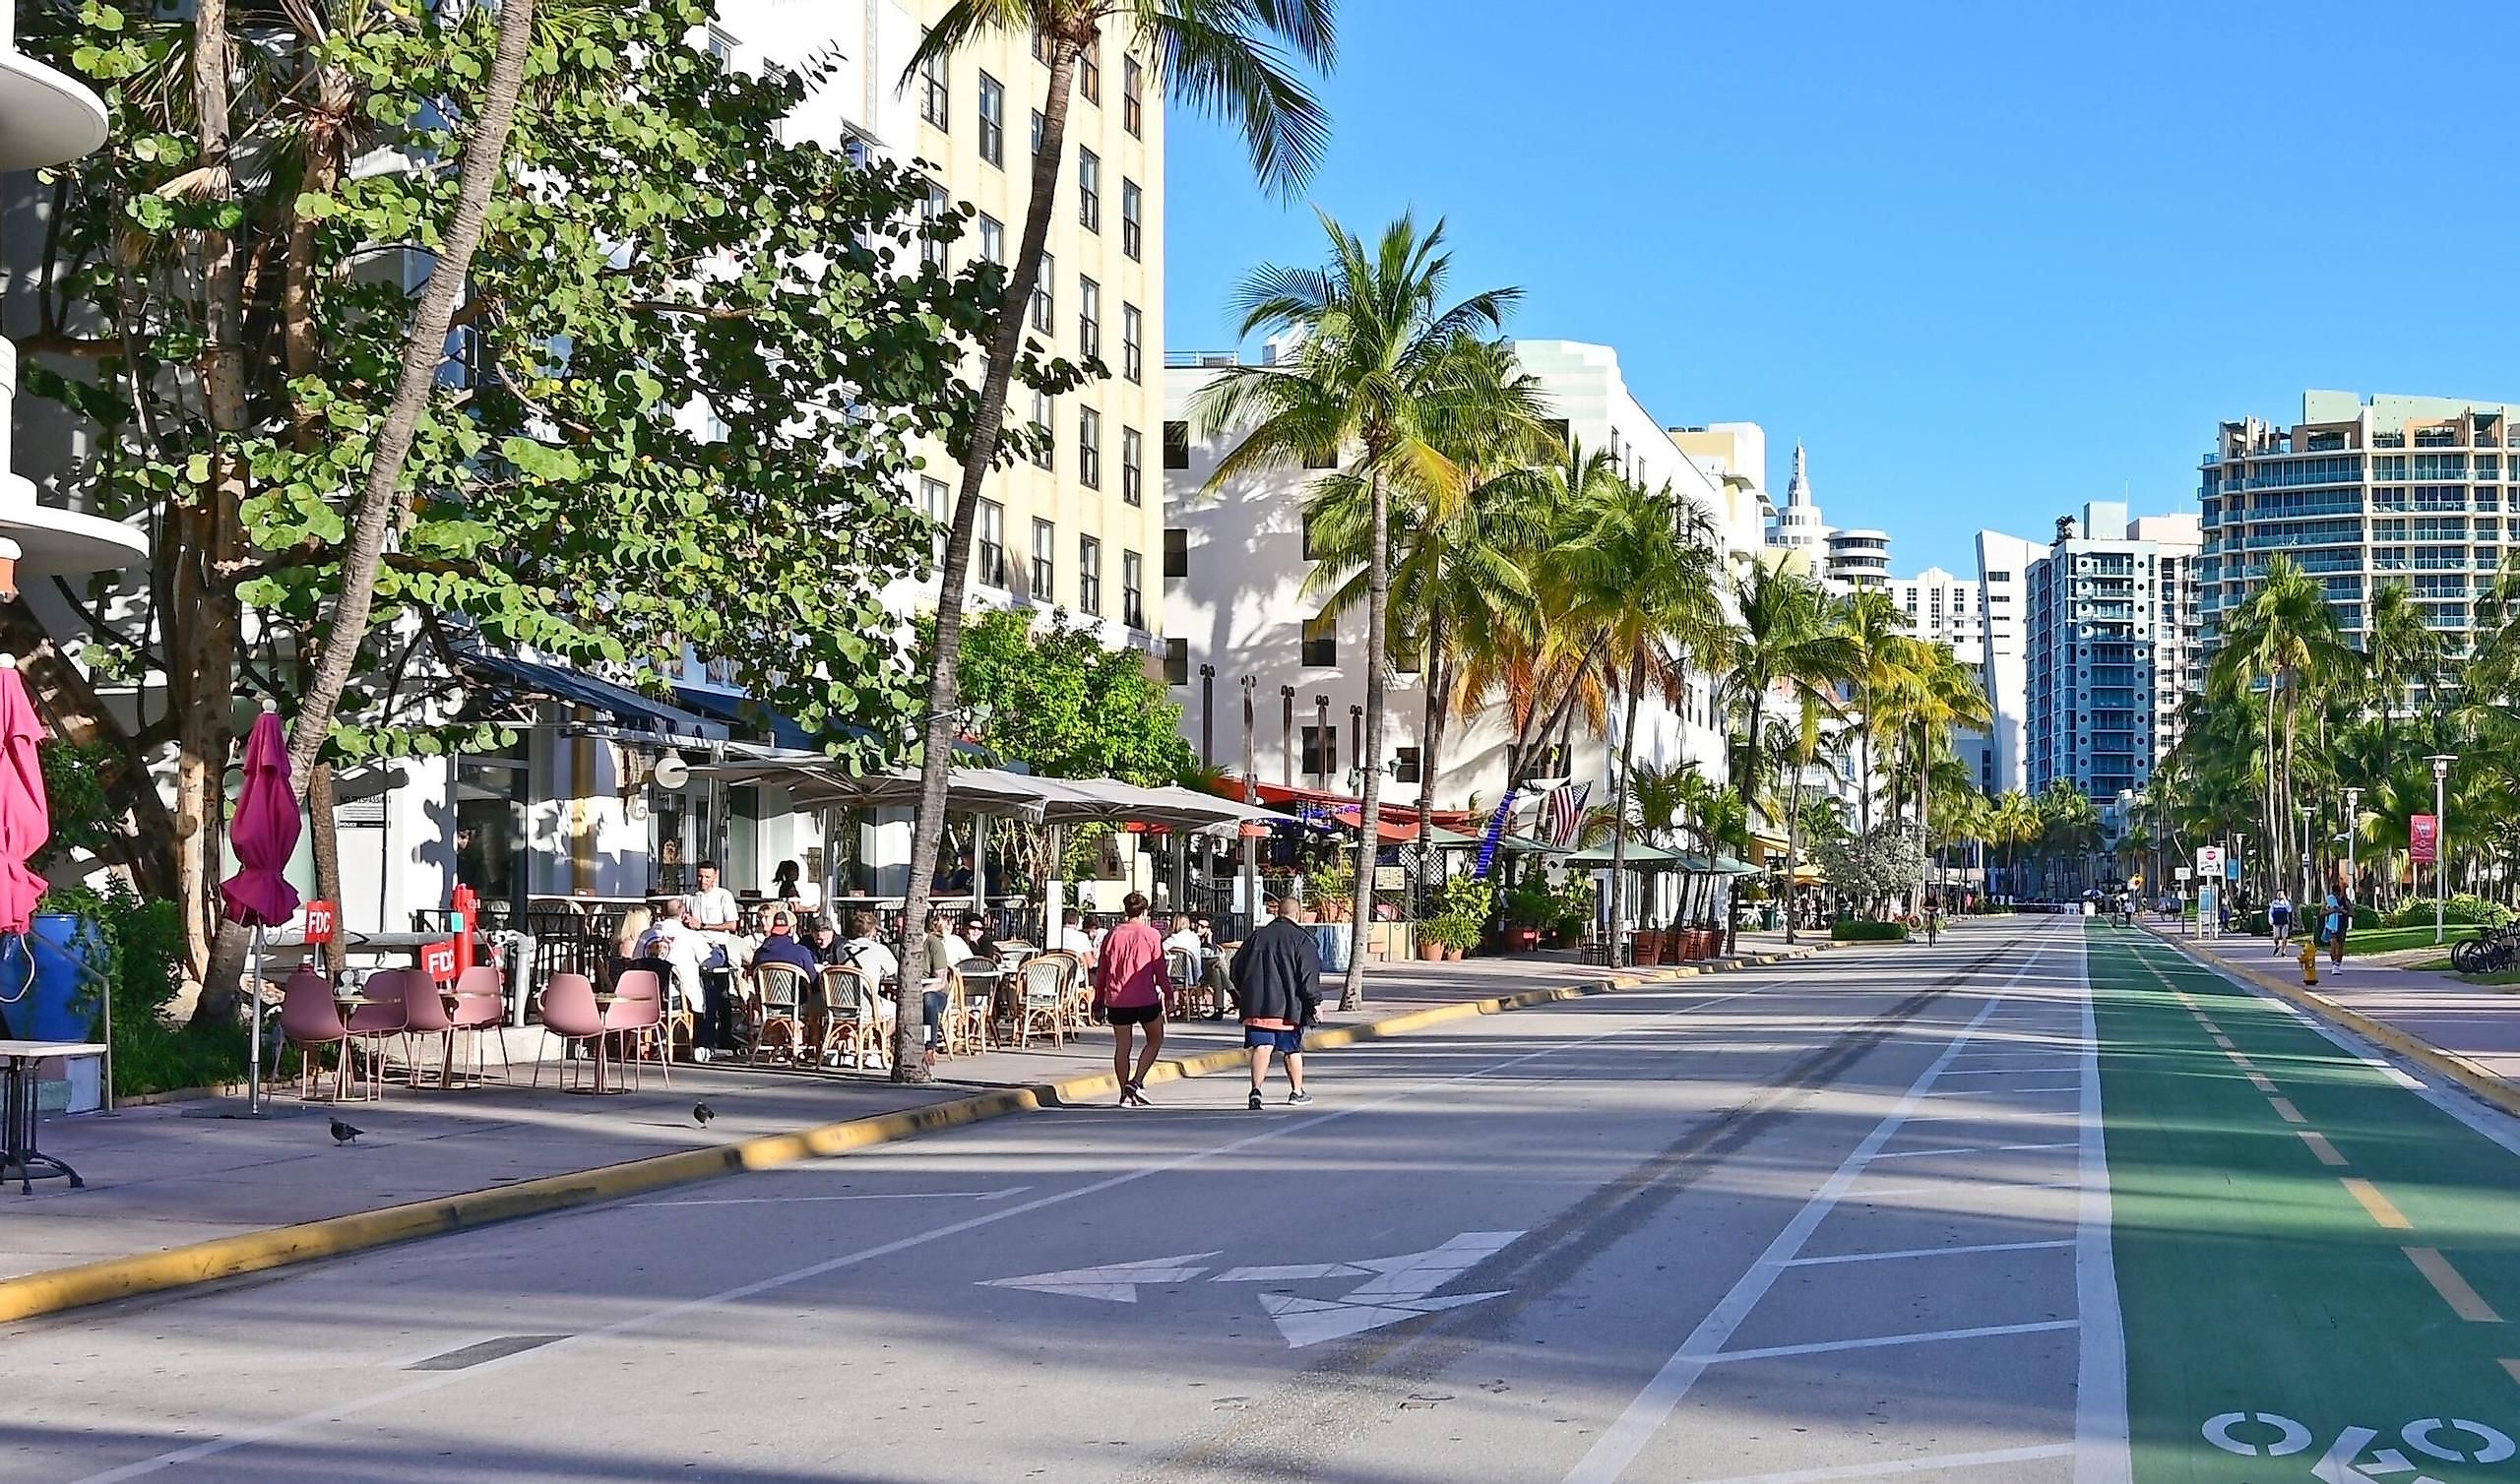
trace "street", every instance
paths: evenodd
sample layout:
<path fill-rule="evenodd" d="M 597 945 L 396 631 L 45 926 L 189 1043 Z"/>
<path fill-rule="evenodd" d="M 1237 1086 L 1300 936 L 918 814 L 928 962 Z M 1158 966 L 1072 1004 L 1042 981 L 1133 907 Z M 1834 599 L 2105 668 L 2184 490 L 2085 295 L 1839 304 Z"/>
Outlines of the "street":
<path fill-rule="evenodd" d="M 1791 1481 L 1900 1475 L 1997 1480 L 2460 1480 L 2520 1477 L 2520 1348 L 2500 1317 L 2520 1312 L 2520 1126 L 2353 1048 L 2137 932 L 2036 915 L 1963 923 L 1934 947 L 1890 945 L 1462 1022 L 1312 1059 L 1313 1106 L 1246 1112 L 1236 1078 L 1154 1083 L 1151 1110 L 1063 1109 L 273 1274 L 194 1296 L 73 1314 L 10 1330 L 0 1479 L 855 1480 Z"/>

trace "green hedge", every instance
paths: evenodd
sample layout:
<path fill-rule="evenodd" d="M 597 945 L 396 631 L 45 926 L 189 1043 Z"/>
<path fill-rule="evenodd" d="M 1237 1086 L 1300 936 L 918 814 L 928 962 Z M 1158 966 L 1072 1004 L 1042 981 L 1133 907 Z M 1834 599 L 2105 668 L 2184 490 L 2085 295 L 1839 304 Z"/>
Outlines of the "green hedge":
<path fill-rule="evenodd" d="M 2513 915 L 2509 907 L 2471 894 L 2458 894 L 2441 903 L 2441 918 L 2444 922 L 2497 926 L 2510 921 Z M 2430 926 L 2434 920 L 2435 902 L 2429 897 L 2410 897 L 2388 917 L 2387 926 Z M 2358 912 L 2358 926 L 2362 924 Z"/>
<path fill-rule="evenodd" d="M 1839 942 L 1861 942 L 1904 941 L 1910 935 L 1905 923 L 1849 920 L 1832 923 L 1831 938 Z"/>

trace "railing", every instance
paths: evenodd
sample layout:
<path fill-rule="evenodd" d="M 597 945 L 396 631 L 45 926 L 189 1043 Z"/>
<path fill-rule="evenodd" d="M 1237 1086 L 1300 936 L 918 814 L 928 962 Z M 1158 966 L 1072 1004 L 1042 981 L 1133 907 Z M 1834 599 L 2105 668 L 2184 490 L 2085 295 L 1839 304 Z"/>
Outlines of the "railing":
<path fill-rule="evenodd" d="M 1169 369 L 1229 369 L 1242 364 L 1238 352 L 1231 350 L 1167 350 L 1164 357 L 1164 365 Z"/>

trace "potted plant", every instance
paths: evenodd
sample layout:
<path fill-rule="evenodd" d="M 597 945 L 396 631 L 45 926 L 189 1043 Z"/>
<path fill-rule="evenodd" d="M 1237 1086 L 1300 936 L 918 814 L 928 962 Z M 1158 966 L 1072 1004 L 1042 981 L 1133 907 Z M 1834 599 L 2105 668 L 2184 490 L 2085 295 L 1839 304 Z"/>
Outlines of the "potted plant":
<path fill-rule="evenodd" d="M 1458 913 L 1449 912 L 1435 919 L 1446 960 L 1457 961 L 1464 958 L 1469 947 L 1477 943 L 1480 930 L 1480 924 L 1477 919 Z"/>
<path fill-rule="evenodd" d="M 1445 920 L 1439 917 L 1425 920 L 1418 924 L 1416 937 L 1418 958 L 1422 961 L 1443 961 L 1447 956 L 1447 946 L 1445 942 Z"/>
<path fill-rule="evenodd" d="M 1506 930 L 1505 945 L 1508 951 L 1537 951 L 1544 930 L 1553 926 L 1559 914 L 1556 896 L 1545 881 L 1528 877 L 1505 894 Z"/>

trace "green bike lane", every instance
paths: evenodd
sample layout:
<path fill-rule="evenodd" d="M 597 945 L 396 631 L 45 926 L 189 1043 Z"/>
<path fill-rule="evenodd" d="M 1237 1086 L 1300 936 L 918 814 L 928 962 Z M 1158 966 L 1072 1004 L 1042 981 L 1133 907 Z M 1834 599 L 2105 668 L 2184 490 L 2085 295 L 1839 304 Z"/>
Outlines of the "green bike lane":
<path fill-rule="evenodd" d="M 2505 1317 L 2520 1319 L 2520 1156 L 2431 1102 L 2400 1071 L 2342 1049 L 2291 1009 L 2194 964 L 2148 934 L 2091 924 L 2086 933 L 2102 1073 L 2115 1273 L 2125 1336 L 2130 1461 L 2135 1481 L 2372 1481 L 2376 1484 L 2520 1479 L 2520 1336 Z"/>

